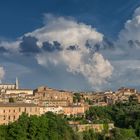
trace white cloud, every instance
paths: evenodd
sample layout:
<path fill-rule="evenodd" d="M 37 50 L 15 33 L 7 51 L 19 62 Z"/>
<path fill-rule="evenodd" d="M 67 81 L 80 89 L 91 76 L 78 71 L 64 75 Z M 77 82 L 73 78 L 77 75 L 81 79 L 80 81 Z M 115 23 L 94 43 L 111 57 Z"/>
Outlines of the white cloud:
<path fill-rule="evenodd" d="M 95 30 L 95 29 L 88 25 L 86 25 L 82 23 L 77 23 L 76 21 L 68 19 L 66 19 L 62 17 L 55 17 L 47 14 L 46 16 L 45 14 L 45 26 L 30 33 L 27 33 L 26 36 L 30 36 L 28 35 L 35 37 L 39 40 L 38 42 L 38 46 L 39 44 L 41 48 L 42 47 L 42 43 L 46 41 L 53 44 L 53 42 L 54 40 L 59 42 L 63 47 L 67 47 L 72 45 L 85 46 L 86 41 L 88 40 L 92 40 L 92 43 L 96 43 L 102 41 L 103 37 L 103 34 L 100 33 Z"/>
<path fill-rule="evenodd" d="M 0 46 L 4 48 L 10 52 L 14 53 L 19 51 L 19 45 L 21 41 L 22 40 L 18 40 L 16 41 L 2 41 L 0 42 Z"/>
<path fill-rule="evenodd" d="M 53 44 L 54 40 L 60 43 L 64 50 L 60 51 L 55 51 L 50 53 L 48 52 L 43 52 L 39 54 L 36 56 L 38 63 L 44 66 L 48 67 L 50 63 L 55 65 L 57 66 L 58 65 L 65 66 L 66 70 L 74 74 L 80 74 L 84 76 L 92 86 L 98 86 L 102 84 L 107 82 L 107 79 L 112 76 L 111 75 L 113 70 L 113 68 L 109 62 L 109 61 L 104 59 L 102 55 L 98 53 L 93 53 L 86 47 L 86 43 L 88 40 L 93 47 L 96 43 L 102 42 L 103 38 L 103 35 L 90 26 L 86 25 L 82 23 L 77 23 L 76 21 L 60 17 L 56 18 L 49 15 L 48 17 L 47 15 L 47 21 L 48 21 L 44 27 L 40 29 L 38 29 L 31 33 L 26 34 L 26 36 L 30 36 L 35 37 L 38 39 L 38 45 L 39 43 L 41 48 L 43 43 L 44 42 L 48 41 L 48 42 Z M 78 49 L 74 50 L 67 50 L 67 47 L 72 46 L 74 45 L 78 46 Z"/>
<path fill-rule="evenodd" d="M 90 84 L 90 85 L 95 88 L 105 83 L 107 83 L 108 78 L 110 78 L 112 74 L 113 68 L 109 61 L 104 58 L 101 53 L 96 53 L 91 50 L 86 46 L 88 40 L 88 44 L 94 47 L 94 45 L 98 43 L 102 43 L 103 39 L 103 34 L 97 32 L 95 28 L 93 28 L 89 25 L 87 25 L 83 23 L 79 23 L 74 20 L 69 18 L 57 17 L 51 15 L 46 14 L 45 17 L 44 22 L 44 26 L 41 28 L 35 30 L 35 31 L 28 33 L 25 34 L 24 37 L 28 37 L 29 36 L 34 38 L 37 39 L 36 46 L 40 48 L 41 52 L 37 54 L 34 54 L 35 57 L 38 63 L 39 64 L 46 67 L 48 70 L 53 64 L 53 69 L 55 65 L 56 72 L 57 74 L 57 68 L 59 67 L 63 67 L 67 72 L 72 73 L 79 76 L 80 75 L 86 79 Z M 1 42 L 0 45 L 11 52 L 20 52 L 21 48 L 20 43 L 23 42 L 23 36 L 19 38 L 18 37 L 17 41 L 10 42 L 6 41 Z M 47 42 L 53 45 L 56 40 L 61 45 L 62 49 L 50 52 L 43 49 L 44 45 L 43 43 Z M 73 50 L 67 48 L 71 46 L 77 46 L 77 48 Z M 31 44 L 27 42 L 27 44 L 31 45 L 33 44 Z"/>
<path fill-rule="evenodd" d="M 133 15 L 132 19 L 128 20 L 125 24 L 125 26 L 123 30 L 122 29 L 119 35 L 119 39 L 118 41 L 120 45 L 125 47 L 126 45 L 128 48 L 128 45 L 131 45 L 129 44 L 130 42 L 132 46 L 132 42 L 134 47 L 135 46 L 136 48 L 140 48 L 140 7 L 136 9 Z"/>

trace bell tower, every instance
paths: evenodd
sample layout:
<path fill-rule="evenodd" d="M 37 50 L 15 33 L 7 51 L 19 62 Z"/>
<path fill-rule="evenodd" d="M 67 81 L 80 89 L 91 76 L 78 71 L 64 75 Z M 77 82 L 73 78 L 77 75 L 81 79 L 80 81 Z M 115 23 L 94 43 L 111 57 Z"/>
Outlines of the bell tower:
<path fill-rule="evenodd" d="M 19 84 L 17 76 L 16 79 L 16 84 L 15 82 L 16 89 L 19 89 Z"/>

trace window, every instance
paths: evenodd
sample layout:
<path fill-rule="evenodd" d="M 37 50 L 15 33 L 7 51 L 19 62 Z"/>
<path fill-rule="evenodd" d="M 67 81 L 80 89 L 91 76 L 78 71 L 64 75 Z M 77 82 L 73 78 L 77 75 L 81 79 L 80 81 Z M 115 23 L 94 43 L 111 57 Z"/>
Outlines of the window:
<path fill-rule="evenodd" d="M 15 109 L 12 111 L 15 112 Z"/>
<path fill-rule="evenodd" d="M 19 112 L 21 112 L 21 108 L 19 108 Z"/>
<path fill-rule="evenodd" d="M 37 106 L 35 109 L 36 113 L 37 111 Z"/>
<path fill-rule="evenodd" d="M 9 113 L 11 111 L 9 108 Z"/>
<path fill-rule="evenodd" d="M 8 118 L 10 121 L 10 116 Z"/>
<path fill-rule="evenodd" d="M 5 113 L 5 110 L 3 110 L 3 113 Z"/>
<path fill-rule="evenodd" d="M 26 113 L 26 106 L 24 110 Z"/>
<path fill-rule="evenodd" d="M 4 120 L 6 120 L 6 116 L 4 114 L 3 119 Z"/>
<path fill-rule="evenodd" d="M 13 120 L 15 120 L 15 116 L 13 116 Z"/>
<path fill-rule="evenodd" d="M 30 107 L 30 112 L 32 112 L 32 107 Z"/>

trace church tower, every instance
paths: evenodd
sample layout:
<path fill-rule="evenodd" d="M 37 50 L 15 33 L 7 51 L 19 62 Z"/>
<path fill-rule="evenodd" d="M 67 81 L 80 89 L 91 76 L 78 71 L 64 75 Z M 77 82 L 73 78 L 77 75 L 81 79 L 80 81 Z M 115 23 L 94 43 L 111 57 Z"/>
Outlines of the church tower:
<path fill-rule="evenodd" d="M 16 89 L 19 89 L 19 84 L 17 76 L 16 79 L 16 84 L 15 82 Z"/>

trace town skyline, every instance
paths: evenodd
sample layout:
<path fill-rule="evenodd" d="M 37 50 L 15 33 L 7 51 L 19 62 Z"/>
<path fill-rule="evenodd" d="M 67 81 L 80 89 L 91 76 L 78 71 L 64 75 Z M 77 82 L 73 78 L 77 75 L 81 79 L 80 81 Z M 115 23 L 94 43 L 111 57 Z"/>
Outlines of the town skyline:
<path fill-rule="evenodd" d="M 140 0 L 61 0 L 0 0 L 0 140 L 131 140 L 140 140 Z"/>
<path fill-rule="evenodd" d="M 115 90 L 110 89 L 100 90 L 73 90 L 63 89 L 59 88 L 51 87 L 48 85 L 39 85 L 33 88 L 27 87 L 22 87 L 24 86 L 20 85 L 20 82 L 17 76 L 15 79 L 15 82 L 13 81 L 9 83 L 10 82 L 2 82 L 1 81 L 0 86 L 4 86 L 5 85 L 6 86 L 11 85 L 15 86 L 16 89 L 23 89 L 34 90 L 40 87 L 45 87 L 56 90 L 65 91 L 76 93 L 77 92 L 78 93 L 83 92 L 84 94 L 84 91 L 86 95 L 86 93 L 90 93 L 94 94 L 95 92 L 95 94 L 101 92 L 101 93 L 112 92 L 112 93 L 118 91 L 116 90 L 125 89 L 134 89 L 138 91 L 139 93 L 140 90 L 132 87 L 126 87 L 124 86 L 118 87 L 117 86 Z"/>

